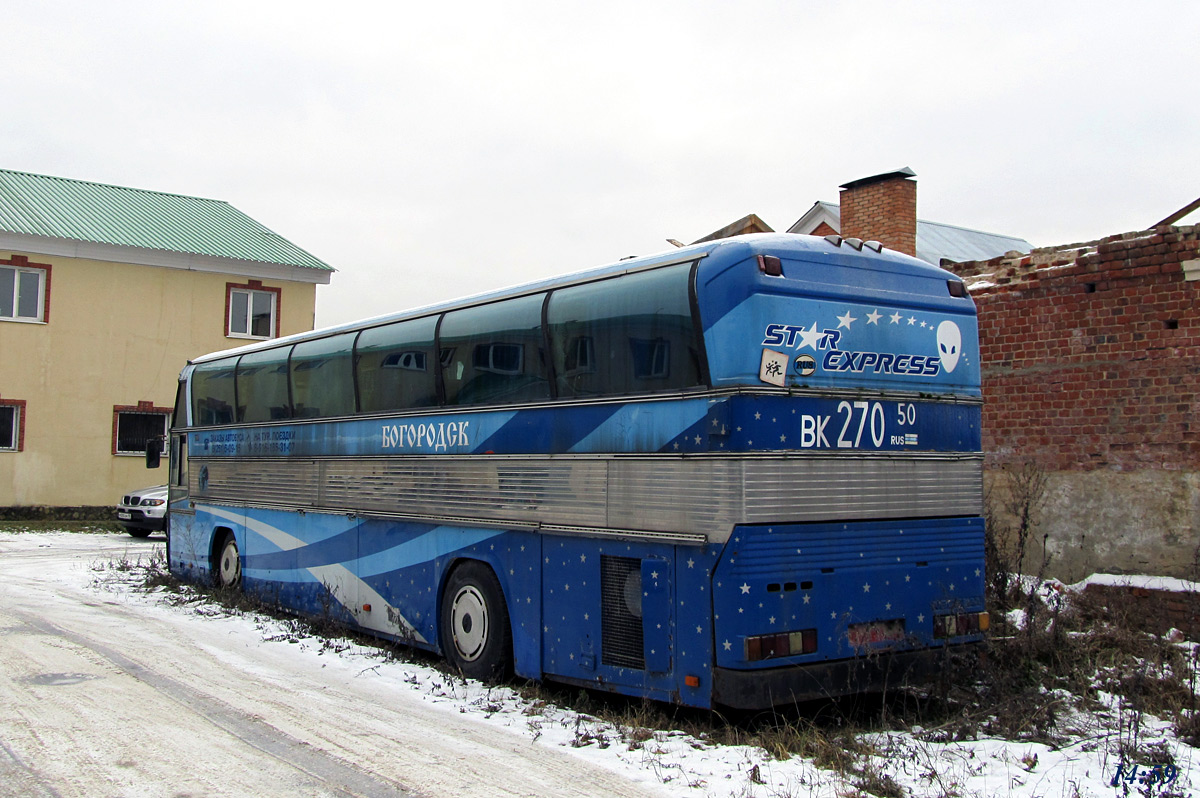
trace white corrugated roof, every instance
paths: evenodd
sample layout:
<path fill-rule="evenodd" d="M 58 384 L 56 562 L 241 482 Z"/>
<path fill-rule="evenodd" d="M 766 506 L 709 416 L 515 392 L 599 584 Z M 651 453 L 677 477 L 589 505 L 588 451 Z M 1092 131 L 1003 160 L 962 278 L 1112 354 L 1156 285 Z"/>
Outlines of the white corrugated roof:
<path fill-rule="evenodd" d="M 958 226 L 918 219 L 916 234 L 916 254 L 918 258 L 934 265 L 940 265 L 943 260 L 954 262 L 984 260 L 1003 255 L 1009 251 L 1030 252 L 1033 244 L 1021 238 L 975 230 Z M 836 229 L 840 229 L 840 209 L 837 204 L 819 201 L 786 231 L 792 233 L 809 233 L 823 221 Z"/>

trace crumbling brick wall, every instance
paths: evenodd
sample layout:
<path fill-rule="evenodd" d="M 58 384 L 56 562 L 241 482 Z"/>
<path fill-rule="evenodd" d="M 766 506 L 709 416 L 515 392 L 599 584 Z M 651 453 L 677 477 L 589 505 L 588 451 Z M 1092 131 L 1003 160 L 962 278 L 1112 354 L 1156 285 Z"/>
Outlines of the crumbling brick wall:
<path fill-rule="evenodd" d="M 1200 226 L 1170 227 L 1107 237 L 1098 241 L 948 266 L 966 280 L 979 309 L 984 406 L 983 437 L 987 472 L 1030 461 L 1040 464 L 1052 475 L 1042 526 L 1059 575 L 1072 580 L 1094 571 L 1159 573 L 1189 578 L 1195 575 L 1200 529 Z"/>

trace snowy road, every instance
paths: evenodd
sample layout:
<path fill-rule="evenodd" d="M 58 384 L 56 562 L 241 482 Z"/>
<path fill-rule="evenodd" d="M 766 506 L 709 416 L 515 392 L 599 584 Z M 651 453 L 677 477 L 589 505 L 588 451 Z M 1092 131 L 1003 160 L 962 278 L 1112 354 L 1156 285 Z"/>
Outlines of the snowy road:
<path fill-rule="evenodd" d="M 653 785 L 637 784 L 619 774 L 424 701 L 411 690 L 399 690 L 335 656 L 298 655 L 297 645 L 265 645 L 240 624 L 215 619 L 199 624 L 193 616 L 112 590 L 96 589 L 98 563 L 147 556 L 163 542 L 135 541 L 123 535 L 0 535 L 0 796 L 451 796 L 662 795 Z"/>
<path fill-rule="evenodd" d="M 869 750 L 846 772 L 833 772 L 799 756 L 777 761 L 754 745 L 717 745 L 675 730 L 631 729 L 501 687 L 453 679 L 427 664 L 383 660 L 376 649 L 297 635 L 294 624 L 255 615 L 232 616 L 208 603 L 179 606 L 135 588 L 143 579 L 124 565 L 162 550 L 162 540 L 138 541 L 122 535 L 0 533 L 0 797 L 197 798 L 211 796 L 658 796 L 662 798 L 831 798 L 859 794 L 862 772 L 890 779 L 908 796 L 1120 798 L 1137 792 L 1152 798 L 1192 796 L 1195 750 L 1176 739 L 1170 722 L 1131 712 L 1120 696 L 1097 694 L 1102 710 L 1063 710 L 1064 728 L 1078 729 L 1070 743 L 1057 746 L 987 738 L 935 741 L 913 729 L 858 734 Z M 1114 782 L 1132 740 L 1172 762 L 1179 781 L 1155 787 Z"/>

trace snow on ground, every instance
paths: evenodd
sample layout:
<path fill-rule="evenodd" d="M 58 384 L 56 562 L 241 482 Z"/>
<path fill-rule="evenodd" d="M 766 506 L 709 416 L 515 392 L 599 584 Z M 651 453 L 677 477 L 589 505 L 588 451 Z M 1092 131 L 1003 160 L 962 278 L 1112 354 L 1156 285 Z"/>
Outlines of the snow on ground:
<path fill-rule="evenodd" d="M 830 798 L 856 794 L 854 781 L 797 756 L 781 762 L 755 746 L 715 745 L 681 732 L 639 732 L 521 695 L 517 690 L 451 678 L 431 666 L 385 659 L 377 649 L 346 642 L 296 636 L 297 624 L 256 615 L 232 616 L 210 605 L 173 603 L 164 593 L 140 591 L 141 574 L 119 556 L 84 567 L 60 565 L 45 578 L 87 586 L 149 613 L 171 614 L 195 624 L 220 625 L 231 643 L 224 655 L 242 668 L 253 668 L 253 648 L 289 645 L 295 657 L 307 659 L 314 672 L 331 668 L 376 682 L 382 699 L 391 691 L 407 691 L 438 710 L 503 730 L 539 746 L 554 747 L 672 796 L 735 798 L 780 798 L 785 795 Z M 1024 798 L 1145 795 L 1187 796 L 1194 791 L 1196 750 L 1175 740 L 1169 723 L 1142 717 L 1136 730 L 1139 746 L 1161 745 L 1173 758 L 1175 770 L 1161 770 L 1157 777 L 1177 775 L 1173 783 L 1164 785 L 1141 767 L 1130 781 L 1113 779 L 1130 773 L 1117 752 L 1133 735 L 1119 696 L 1104 696 L 1110 712 L 1070 719 L 1071 726 L 1081 730 L 1072 744 L 1056 749 L 1040 744 L 988 739 L 943 742 L 937 729 L 874 733 L 860 738 L 874 747 L 869 762 L 877 790 L 889 787 L 889 780 L 912 796 L 1010 796 Z M 0 533 L 6 538 L 37 538 L 29 545 L 53 545 L 59 533 L 17 536 Z M 146 545 L 137 545 L 138 557 L 145 557 Z"/>

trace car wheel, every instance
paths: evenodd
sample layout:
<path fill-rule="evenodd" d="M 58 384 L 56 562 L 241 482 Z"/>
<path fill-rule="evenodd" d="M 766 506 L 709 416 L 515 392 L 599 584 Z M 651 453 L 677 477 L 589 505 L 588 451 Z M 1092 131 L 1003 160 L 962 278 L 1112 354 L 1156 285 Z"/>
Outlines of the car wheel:
<path fill-rule="evenodd" d="M 241 567 L 240 554 L 236 540 L 232 532 L 228 532 L 218 552 L 217 583 L 219 587 L 234 588 L 240 587 L 241 579 Z"/>
<path fill-rule="evenodd" d="M 496 576 L 488 566 L 476 561 L 468 561 L 456 568 L 450 576 L 443 594 L 440 619 L 442 647 L 449 661 L 466 676 L 483 680 L 503 678 L 510 672 L 512 657 L 511 629 L 502 591 Z"/>
<path fill-rule="evenodd" d="M 127 528 L 126 531 L 129 535 L 135 538 L 146 538 L 151 534 L 151 530 L 143 528 Z"/>

